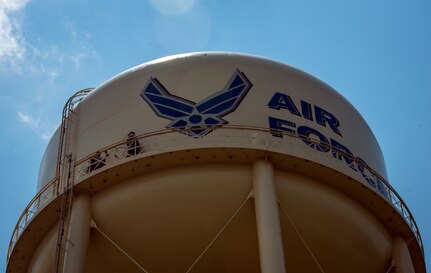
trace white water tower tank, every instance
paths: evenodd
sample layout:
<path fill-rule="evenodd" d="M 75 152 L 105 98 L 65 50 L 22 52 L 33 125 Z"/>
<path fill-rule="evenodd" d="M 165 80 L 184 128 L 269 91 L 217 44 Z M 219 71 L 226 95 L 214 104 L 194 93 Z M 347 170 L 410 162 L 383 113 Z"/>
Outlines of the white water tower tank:
<path fill-rule="evenodd" d="M 7 265 L 7 273 L 78 272 L 185 272 L 359 272 L 377 273 L 386 272 L 426 272 L 422 242 L 412 215 L 400 197 L 388 183 L 383 156 L 376 140 L 368 125 L 350 103 L 326 84 L 303 72 L 281 63 L 253 56 L 233 53 L 193 53 L 159 59 L 127 70 L 93 90 L 83 90 L 69 100 L 63 113 L 63 122 L 50 141 L 41 164 L 37 194 L 24 211 L 12 236 Z"/>

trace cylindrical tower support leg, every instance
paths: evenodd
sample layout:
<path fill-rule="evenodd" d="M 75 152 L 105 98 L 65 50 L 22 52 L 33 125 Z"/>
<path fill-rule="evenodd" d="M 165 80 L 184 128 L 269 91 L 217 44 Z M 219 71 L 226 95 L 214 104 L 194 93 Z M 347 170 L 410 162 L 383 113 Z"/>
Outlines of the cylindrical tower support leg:
<path fill-rule="evenodd" d="M 90 236 L 91 210 L 91 200 L 89 195 L 81 193 L 77 195 L 73 202 L 73 205 L 70 218 L 70 223 L 66 246 L 63 271 L 65 273 L 80 273 L 85 272 L 86 259 Z"/>
<path fill-rule="evenodd" d="M 395 267 L 395 272 L 398 273 L 415 273 L 415 272 L 407 244 L 404 238 L 403 238 L 399 236 L 393 239 L 393 263 Z"/>
<path fill-rule="evenodd" d="M 255 199 L 256 220 L 257 224 L 258 238 L 260 259 L 261 271 L 263 273 L 285 273 L 285 265 L 282 240 L 277 197 L 274 179 L 274 172 L 272 164 L 263 160 L 258 160 L 253 165 L 253 187 Z"/>

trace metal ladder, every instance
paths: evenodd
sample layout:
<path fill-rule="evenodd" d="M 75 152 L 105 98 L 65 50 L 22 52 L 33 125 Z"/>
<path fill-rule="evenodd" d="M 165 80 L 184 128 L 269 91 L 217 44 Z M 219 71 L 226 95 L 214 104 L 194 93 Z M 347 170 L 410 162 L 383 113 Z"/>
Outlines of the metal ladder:
<path fill-rule="evenodd" d="M 62 273 L 64 261 L 69 223 L 73 199 L 73 182 L 74 160 L 71 151 L 69 151 L 69 146 L 71 130 L 73 109 L 86 95 L 95 88 L 88 88 L 79 91 L 69 98 L 64 107 L 62 113 L 62 119 L 60 131 L 58 153 L 57 157 L 56 176 L 57 180 L 56 189 L 56 194 L 58 195 L 62 194 L 61 208 L 59 220 L 58 234 L 56 248 L 53 273 Z"/>

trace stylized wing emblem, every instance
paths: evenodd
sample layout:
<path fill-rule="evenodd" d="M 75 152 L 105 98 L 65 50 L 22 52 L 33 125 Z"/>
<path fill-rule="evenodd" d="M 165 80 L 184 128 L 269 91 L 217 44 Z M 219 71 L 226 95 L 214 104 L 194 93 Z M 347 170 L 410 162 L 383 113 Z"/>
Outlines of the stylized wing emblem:
<path fill-rule="evenodd" d="M 235 110 L 252 86 L 250 82 L 242 71 L 236 70 L 229 80 L 225 87 L 211 96 L 198 103 L 193 102 L 176 96 L 169 93 L 167 89 L 155 78 L 151 78 L 143 89 L 140 95 L 149 105 L 158 116 L 171 120 L 173 121 L 165 127 L 179 131 L 185 134 L 196 138 L 206 135 L 217 127 L 229 123 L 221 117 L 230 113 Z"/>

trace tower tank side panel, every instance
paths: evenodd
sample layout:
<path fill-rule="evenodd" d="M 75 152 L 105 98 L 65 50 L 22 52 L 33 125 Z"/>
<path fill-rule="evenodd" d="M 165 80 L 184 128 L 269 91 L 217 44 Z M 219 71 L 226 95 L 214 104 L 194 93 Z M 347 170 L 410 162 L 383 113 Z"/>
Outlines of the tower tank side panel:
<path fill-rule="evenodd" d="M 48 144 L 42 159 L 39 170 L 37 186 L 37 191 L 38 191 L 56 176 L 56 167 L 58 151 L 59 141 L 60 127 L 58 127 L 54 134 L 51 138 Z"/>
<path fill-rule="evenodd" d="M 379 220 L 366 208 L 351 198 L 319 181 L 300 175 L 277 169 L 275 174 L 280 204 L 280 216 L 283 229 L 283 239 L 285 243 L 285 253 L 286 259 L 293 272 L 314 272 L 317 268 L 306 248 L 311 249 L 315 256 L 327 272 L 343 272 L 347 267 L 351 273 L 370 272 L 385 272 L 390 261 L 392 248 L 392 236 Z M 352 263 L 357 266 L 351 268 Z"/>
<path fill-rule="evenodd" d="M 52 272 L 54 263 L 55 251 L 57 241 L 57 237 L 58 225 L 56 224 L 50 228 L 44 237 L 40 242 L 34 252 L 32 257 L 28 268 L 27 273 L 39 273 Z"/>

